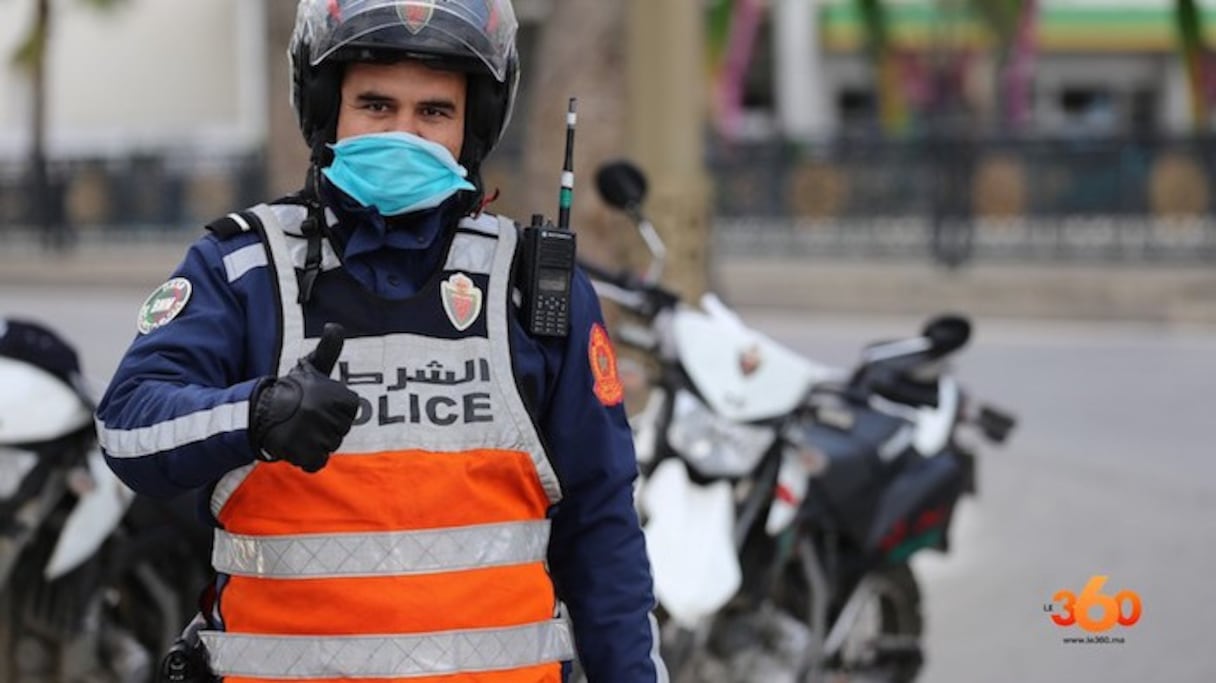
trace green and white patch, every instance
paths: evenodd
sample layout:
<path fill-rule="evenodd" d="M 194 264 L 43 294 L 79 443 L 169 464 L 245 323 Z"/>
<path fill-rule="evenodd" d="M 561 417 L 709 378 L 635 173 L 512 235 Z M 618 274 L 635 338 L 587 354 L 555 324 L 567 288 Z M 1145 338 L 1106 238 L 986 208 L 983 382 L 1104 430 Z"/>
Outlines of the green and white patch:
<path fill-rule="evenodd" d="M 169 323 L 184 309 L 192 293 L 192 285 L 187 279 L 179 277 L 169 280 L 160 286 L 146 299 L 139 312 L 137 322 L 137 327 L 140 334 L 147 334 Z"/>

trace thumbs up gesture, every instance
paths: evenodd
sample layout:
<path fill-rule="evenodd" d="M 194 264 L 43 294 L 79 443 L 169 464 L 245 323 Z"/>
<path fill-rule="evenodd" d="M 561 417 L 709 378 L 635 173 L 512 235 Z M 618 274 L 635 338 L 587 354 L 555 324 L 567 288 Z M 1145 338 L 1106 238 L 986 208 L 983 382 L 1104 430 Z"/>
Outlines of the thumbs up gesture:
<path fill-rule="evenodd" d="M 265 380 L 259 384 L 251 398 L 250 440 L 259 458 L 268 461 L 284 460 L 310 473 L 315 473 L 325 466 L 331 453 L 337 449 L 350 429 L 358 412 L 358 396 L 343 384 L 329 377 L 344 345 L 344 329 L 339 325 L 331 323 L 325 325 L 322 336 L 315 350 L 300 360 L 286 376 Z"/>

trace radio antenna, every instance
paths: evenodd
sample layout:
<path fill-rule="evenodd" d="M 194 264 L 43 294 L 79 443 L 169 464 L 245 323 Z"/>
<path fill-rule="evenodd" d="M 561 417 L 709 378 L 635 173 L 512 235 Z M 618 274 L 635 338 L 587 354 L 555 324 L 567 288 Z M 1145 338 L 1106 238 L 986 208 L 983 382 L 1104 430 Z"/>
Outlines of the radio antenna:
<path fill-rule="evenodd" d="M 566 123 L 566 136 L 565 159 L 561 176 L 561 187 L 559 203 L 558 229 L 568 230 L 570 226 L 570 215 L 573 199 L 575 178 L 573 161 L 575 134 L 577 122 L 577 98 L 571 97 L 569 101 Z"/>

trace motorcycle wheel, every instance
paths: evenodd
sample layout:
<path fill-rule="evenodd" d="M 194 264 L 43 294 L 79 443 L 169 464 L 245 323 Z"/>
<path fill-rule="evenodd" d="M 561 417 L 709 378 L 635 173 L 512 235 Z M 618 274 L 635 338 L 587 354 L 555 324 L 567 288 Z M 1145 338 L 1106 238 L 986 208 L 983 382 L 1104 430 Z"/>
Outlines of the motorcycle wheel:
<path fill-rule="evenodd" d="M 0 593 L 0 680 L 12 683 L 142 683 L 151 677 L 152 663 L 148 654 L 126 630 L 106 623 L 104 602 L 101 592 L 97 562 L 91 562 L 54 582 L 42 582 L 39 571 L 43 563 L 25 561 L 24 557 L 9 583 Z M 34 559 L 43 560 L 45 554 L 36 554 Z"/>
<path fill-rule="evenodd" d="M 828 671 L 852 674 L 863 681 L 874 675 L 880 680 L 896 683 L 910 683 L 915 680 L 923 664 L 921 641 L 923 621 L 919 586 L 909 566 L 902 564 L 879 569 L 867 576 L 873 591 L 861 614 L 848 634 L 835 662 L 829 662 Z"/>
<path fill-rule="evenodd" d="M 836 653 L 817 667 L 808 661 L 799 680 L 827 680 L 866 683 L 873 681 L 896 683 L 910 683 L 915 680 L 922 666 L 921 636 L 923 631 L 920 590 L 911 568 L 904 564 L 879 568 L 867 575 L 870 594 L 862 606 L 862 612 L 846 635 L 844 643 Z M 813 596 L 801 568 L 794 563 L 784 574 L 773 600 L 780 609 L 803 625 L 810 634 L 811 622 L 810 608 L 817 596 Z M 828 631 L 839 617 L 844 604 L 835 604 L 828 615 Z"/>

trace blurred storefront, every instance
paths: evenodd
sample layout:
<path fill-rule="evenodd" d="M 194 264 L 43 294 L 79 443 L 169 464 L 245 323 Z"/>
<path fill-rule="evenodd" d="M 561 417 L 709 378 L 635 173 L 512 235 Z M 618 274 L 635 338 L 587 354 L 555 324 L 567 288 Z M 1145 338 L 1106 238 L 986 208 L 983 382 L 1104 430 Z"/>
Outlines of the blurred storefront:
<path fill-rule="evenodd" d="M 1215 198 L 1216 138 L 1209 138 L 1210 120 L 1195 120 L 1196 87 L 1216 103 L 1216 77 L 1194 80 L 1180 42 L 1175 0 L 705 0 L 716 124 L 707 134 L 718 251 L 724 253 L 923 258 L 928 251 L 949 262 L 973 258 L 1167 262 L 1216 260 Z M 48 142 L 55 216 L 85 238 L 118 233 L 149 236 L 191 230 L 223 211 L 264 199 L 282 173 L 266 150 L 297 142 L 287 102 L 281 47 L 272 8 L 293 10 L 294 0 L 128 0 L 107 14 L 88 10 L 83 2 L 56 0 L 57 18 L 50 60 Z M 32 201 L 26 180 L 30 87 L 14 69 L 0 69 L 0 234 L 29 232 Z M 521 94 L 514 121 L 486 173 L 503 178 L 519 178 L 534 83 Z M 555 0 L 517 0 L 522 58 L 530 64 Z M 28 27 L 33 2 L 0 3 L 0 53 L 8 57 Z M 1200 44 L 1216 45 L 1216 0 L 1199 1 Z M 1214 75 L 1216 62 L 1204 48 L 1197 61 Z"/>
<path fill-rule="evenodd" d="M 46 144 L 54 218 L 88 233 L 117 223 L 143 232 L 196 222 L 236 203 L 252 200 L 263 185 L 262 153 L 266 137 L 266 74 L 261 66 L 265 18 L 262 3 L 245 0 L 210 0 L 206 3 L 157 0 L 129 0 L 103 12 L 85 2 L 52 2 L 53 16 L 46 71 L 48 109 Z M 25 74 L 8 63 L 10 57 L 31 29 L 35 2 L 0 3 L 0 54 L 7 64 L 0 72 L 0 228 L 16 229 L 28 224 L 34 202 L 26 188 L 31 121 L 32 86 Z"/>
<path fill-rule="evenodd" d="M 975 257 L 1042 260 L 1216 261 L 1216 228 L 1211 219 L 1216 152 L 1209 119 L 1195 121 L 1195 86 L 1211 102 L 1214 82 L 1211 54 L 1199 53 L 1207 78 L 1194 84 L 1183 55 L 1175 0 L 1025 0 L 1000 3 L 959 0 L 822 0 L 721 0 L 713 3 L 722 18 L 719 93 L 736 93 L 734 100 L 720 97 L 711 165 L 717 180 L 718 247 L 730 253 L 923 258 L 928 250 L 949 263 Z M 1216 2 L 1201 2 L 1199 8 L 1200 45 L 1216 40 Z M 746 69 L 730 73 L 743 26 L 752 32 Z M 741 5 L 752 5 L 757 17 L 749 21 Z M 788 8 L 815 4 L 815 13 Z"/>

